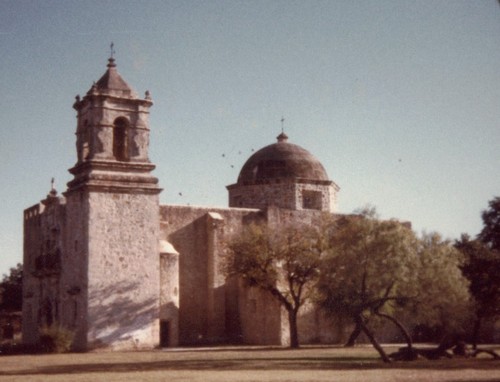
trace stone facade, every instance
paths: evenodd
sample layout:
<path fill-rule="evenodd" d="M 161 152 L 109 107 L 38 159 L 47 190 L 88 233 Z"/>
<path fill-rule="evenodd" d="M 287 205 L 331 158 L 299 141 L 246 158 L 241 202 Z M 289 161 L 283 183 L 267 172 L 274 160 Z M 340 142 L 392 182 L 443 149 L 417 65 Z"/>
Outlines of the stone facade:
<path fill-rule="evenodd" d="M 68 303 L 65 295 L 61 294 L 62 257 L 65 252 L 65 229 L 66 215 L 64 200 L 58 197 L 54 189 L 50 194 L 40 203 L 24 211 L 24 248 L 23 307 L 23 340 L 29 343 L 36 342 L 38 338 L 38 331 L 39 327 L 50 325 L 59 320 L 59 310 L 62 305 Z"/>
<path fill-rule="evenodd" d="M 334 212 L 336 204 L 336 190 L 333 185 L 325 182 L 310 182 L 306 183 L 294 182 L 285 182 L 281 183 L 272 183 L 242 186 L 232 185 L 227 187 L 229 191 L 229 207 L 251 206 L 253 208 L 263 209 L 270 206 L 286 209 L 301 210 L 317 210 Z"/>
<path fill-rule="evenodd" d="M 106 73 L 91 88 L 83 98 L 77 97 L 74 106 L 77 112 L 76 144 L 77 162 L 70 172 L 74 175 L 62 197 L 53 188 L 43 201 L 24 211 L 24 261 L 23 338 L 26 343 L 37 343 L 40 327 L 58 324 L 75 332 L 75 350 L 106 349 L 135 349 L 171 346 L 228 343 L 284 345 L 289 342 L 287 314 L 272 297 L 259 289 L 247 287 L 240 279 L 225 277 L 221 267 L 227 252 L 226 243 L 250 222 L 261 221 L 273 228 L 291 222 L 311 224 L 323 213 L 334 213 L 338 186 L 329 179 L 319 161 L 301 147 L 289 143 L 282 133 L 277 142 L 258 151 L 245 164 L 236 184 L 229 186 L 229 208 L 160 205 L 158 180 L 151 174 L 155 166 L 149 160 L 149 109 L 152 104 L 148 91 L 141 99 L 119 75 L 111 57 Z M 345 336 L 343 323 L 332 324 L 310 304 L 299 318 L 299 335 L 302 342 L 335 342 Z"/>

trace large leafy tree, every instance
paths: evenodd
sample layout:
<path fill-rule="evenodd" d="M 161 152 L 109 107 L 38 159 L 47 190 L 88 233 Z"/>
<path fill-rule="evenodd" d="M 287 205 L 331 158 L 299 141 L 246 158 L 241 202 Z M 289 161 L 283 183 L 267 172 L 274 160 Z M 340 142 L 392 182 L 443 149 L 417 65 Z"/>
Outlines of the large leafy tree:
<path fill-rule="evenodd" d="M 464 263 L 464 256 L 448 240 L 444 240 L 436 233 L 422 234 L 418 242 L 417 250 L 419 263 L 415 271 L 419 276 L 415 288 L 416 294 L 410 301 L 412 309 L 410 315 L 424 325 L 435 327 L 444 337 L 457 334 L 463 333 L 471 317 L 471 301 L 468 287 L 470 282 L 462 275 L 461 268 Z"/>
<path fill-rule="evenodd" d="M 321 251 L 316 230 L 309 226 L 291 225 L 273 229 L 263 224 L 250 224 L 240 235 L 230 242 L 229 247 L 230 251 L 225 266 L 227 275 L 238 275 L 248 282 L 248 285 L 258 287 L 272 295 L 286 310 L 288 314 L 290 333 L 290 347 L 295 348 L 299 347 L 297 320 L 299 310 L 311 296 L 313 292 L 312 287 L 318 276 Z"/>
<path fill-rule="evenodd" d="M 470 282 L 470 291 L 475 301 L 475 318 L 472 341 L 474 347 L 476 349 L 480 330 L 482 324 L 485 319 L 497 317 L 500 313 L 500 201 L 500 197 L 494 197 L 488 204 L 488 208 L 482 212 L 483 228 L 475 240 L 471 240 L 468 235 L 462 234 L 461 238 L 455 242 L 455 247 L 462 252 L 465 258 L 465 262 L 462 267 L 462 271 L 464 275 Z"/>
<path fill-rule="evenodd" d="M 472 344 L 474 348 L 477 348 L 481 326 L 485 319 L 498 317 L 500 313 L 500 256 L 498 252 L 493 250 L 479 240 L 471 240 L 467 235 L 463 234 L 460 239 L 455 242 L 455 247 L 465 255 L 465 261 L 462 267 L 463 274 L 470 282 L 470 291 L 475 301 L 475 318 L 472 336 Z"/>
<path fill-rule="evenodd" d="M 10 273 L 8 275 L 4 275 L 3 279 L 0 283 L 0 297 L 1 295 L 0 309 L 7 312 L 18 311 L 22 310 L 22 289 L 23 269 L 22 264 L 17 264 L 17 266 L 10 269 Z"/>
<path fill-rule="evenodd" d="M 333 223 L 336 227 L 330 231 L 329 248 L 323 262 L 318 287 L 320 293 L 319 302 L 326 311 L 334 315 L 341 314 L 346 315 L 354 321 L 361 331 L 365 333 L 384 361 L 388 362 L 389 358 L 376 339 L 373 331 L 368 327 L 368 321 L 376 315 L 390 320 L 403 330 L 411 347 L 411 339 L 405 329 L 392 313 L 395 307 L 404 304 L 413 293 L 410 287 L 417 281 L 414 270 L 417 265 L 416 238 L 411 230 L 394 221 L 378 221 L 372 211 L 363 215 L 342 218 Z"/>
<path fill-rule="evenodd" d="M 482 212 L 483 228 L 479 235 L 478 234 L 478 239 L 485 243 L 489 248 L 500 252 L 500 197 L 496 197 L 489 202 L 489 208 Z"/>
<path fill-rule="evenodd" d="M 401 318 L 410 317 L 412 322 L 422 322 L 450 327 L 455 325 L 454 318 L 458 308 L 464 306 L 463 302 L 468 300 L 467 285 L 458 268 L 460 254 L 447 242 L 442 241 L 438 235 L 424 235 L 423 239 L 418 239 L 410 228 L 396 221 L 378 221 L 374 213 L 369 211 L 363 215 L 348 217 L 337 221 L 335 229 L 330 231 L 329 250 L 324 260 L 318 285 L 321 306 L 329 313 L 348 315 L 360 330 L 365 333 L 384 361 L 391 361 L 376 339 L 374 330 L 369 324 L 374 318 L 388 320 L 397 326 L 407 341 L 410 354 L 415 354 L 412 347 L 412 338 Z"/>

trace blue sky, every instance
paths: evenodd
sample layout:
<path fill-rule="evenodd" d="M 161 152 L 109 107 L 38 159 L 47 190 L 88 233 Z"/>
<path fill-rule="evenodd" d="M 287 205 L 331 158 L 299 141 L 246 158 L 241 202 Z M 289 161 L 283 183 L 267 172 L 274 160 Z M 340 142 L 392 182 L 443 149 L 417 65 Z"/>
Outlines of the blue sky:
<path fill-rule="evenodd" d="M 348 213 L 369 203 L 375 206 L 382 217 L 409 220 L 417 232 L 435 231 L 452 240 L 464 232 L 474 236 L 481 230 L 480 213 L 494 196 L 500 195 L 500 4 L 496 1 L 156 1 L 50 1 L 0 0 L 0 166 L 2 211 L 0 215 L 0 275 L 22 259 L 22 211 L 45 197 L 50 188 L 50 179 L 55 176 L 58 192 L 64 191 L 76 158 L 74 96 L 84 93 L 105 72 L 110 42 L 114 42 L 118 71 L 139 94 L 149 89 L 155 103 L 151 111 L 151 154 L 162 188 L 161 203 L 227 206 L 226 186 L 235 182 L 240 168 L 253 151 L 274 142 L 281 129 L 281 116 L 290 141 L 308 149 L 323 163 L 331 179 L 340 186 L 339 211 Z"/>

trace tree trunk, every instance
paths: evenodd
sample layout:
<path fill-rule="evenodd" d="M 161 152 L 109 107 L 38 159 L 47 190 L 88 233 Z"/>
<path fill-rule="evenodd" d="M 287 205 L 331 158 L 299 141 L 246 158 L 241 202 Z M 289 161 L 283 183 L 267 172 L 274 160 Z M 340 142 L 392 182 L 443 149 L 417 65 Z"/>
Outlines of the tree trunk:
<path fill-rule="evenodd" d="M 298 332 L 297 321 L 297 311 L 293 309 L 289 309 L 291 310 L 288 310 L 289 323 L 290 339 L 290 347 L 293 348 L 299 348 Z"/>
<path fill-rule="evenodd" d="M 356 340 L 361 333 L 361 325 L 360 327 L 359 323 L 356 323 L 355 327 L 350 336 L 348 340 L 345 344 L 344 346 L 347 347 L 353 347 L 355 344 Z"/>
<path fill-rule="evenodd" d="M 362 317 L 357 317 L 356 322 L 360 324 L 361 329 L 367 336 L 374 347 L 379 353 L 381 357 L 384 362 L 389 363 L 391 362 L 389 358 L 381 346 L 377 341 L 373 334 L 365 324 Z"/>
<path fill-rule="evenodd" d="M 394 323 L 399 329 L 405 338 L 406 342 L 407 342 L 408 348 L 411 352 L 413 349 L 412 339 L 411 336 L 407 330 L 400 321 L 393 317 L 387 314 L 377 312 L 376 314 L 379 316 L 387 319 Z"/>
<path fill-rule="evenodd" d="M 481 317 L 478 316 L 475 321 L 474 324 L 473 332 L 472 337 L 472 346 L 475 351 L 477 348 L 477 343 L 478 341 L 481 324 Z"/>

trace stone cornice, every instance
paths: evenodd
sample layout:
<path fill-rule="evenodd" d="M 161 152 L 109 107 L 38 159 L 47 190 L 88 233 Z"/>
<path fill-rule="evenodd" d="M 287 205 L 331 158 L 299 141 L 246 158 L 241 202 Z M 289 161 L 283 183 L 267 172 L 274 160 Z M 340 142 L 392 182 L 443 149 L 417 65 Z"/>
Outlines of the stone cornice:
<path fill-rule="evenodd" d="M 76 101 L 73 105 L 73 108 L 78 111 L 84 107 L 86 103 L 90 103 L 93 101 L 99 101 L 103 102 L 107 100 L 113 101 L 119 103 L 125 103 L 129 104 L 132 103 L 147 107 L 151 107 L 153 105 L 153 101 L 149 99 L 145 99 L 122 97 L 118 96 L 107 93 L 100 93 L 96 94 L 88 94 L 81 99 Z"/>
<path fill-rule="evenodd" d="M 102 160 L 91 160 L 77 165 L 68 171 L 74 175 L 74 179 L 67 184 L 68 190 L 65 194 L 78 190 L 83 189 L 100 192 L 138 193 L 155 194 L 159 194 L 162 190 L 158 185 L 158 178 L 152 176 L 150 172 L 155 168 L 154 164 L 150 163 L 110 161 Z"/>
<path fill-rule="evenodd" d="M 68 170 L 71 174 L 76 175 L 80 173 L 87 173 L 94 170 L 99 171 L 111 171 L 123 173 L 148 173 L 155 169 L 155 165 L 149 162 L 136 162 L 130 161 L 126 162 L 111 160 L 107 160 L 96 159 L 92 160 L 89 160 L 76 165 L 72 168 Z"/>
<path fill-rule="evenodd" d="M 338 187 L 333 181 L 329 180 L 319 180 L 300 178 L 295 178 L 291 179 L 287 178 L 280 179 L 276 179 L 268 180 L 270 179 L 261 180 L 257 180 L 253 182 L 249 182 L 237 183 L 226 186 L 227 190 L 236 189 L 242 187 L 250 186 L 269 185 L 282 185 L 305 184 L 323 185 L 328 186 L 333 185 L 337 189 Z"/>
<path fill-rule="evenodd" d="M 164 189 L 157 187 L 141 187 L 141 185 L 133 185 L 129 184 L 125 185 L 114 184 L 104 183 L 100 184 L 94 183 L 78 183 L 80 184 L 75 184 L 69 187 L 67 191 L 62 194 L 65 196 L 67 196 L 74 192 L 85 190 L 84 191 L 94 192 L 109 193 L 136 194 L 156 195 L 162 192 Z"/>

